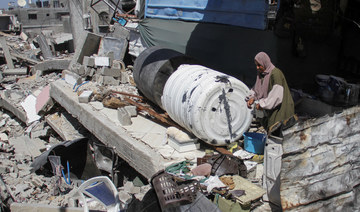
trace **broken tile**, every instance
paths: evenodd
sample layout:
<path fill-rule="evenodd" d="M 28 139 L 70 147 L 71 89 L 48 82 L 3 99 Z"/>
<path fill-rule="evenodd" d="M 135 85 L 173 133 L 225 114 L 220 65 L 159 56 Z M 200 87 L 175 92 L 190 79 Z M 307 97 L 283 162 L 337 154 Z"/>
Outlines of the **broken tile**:
<path fill-rule="evenodd" d="M 43 110 L 48 105 L 52 103 L 50 95 L 50 86 L 48 85 L 42 89 L 40 93 L 36 98 L 36 106 L 35 104 L 36 109 L 36 113 L 38 113 Z"/>

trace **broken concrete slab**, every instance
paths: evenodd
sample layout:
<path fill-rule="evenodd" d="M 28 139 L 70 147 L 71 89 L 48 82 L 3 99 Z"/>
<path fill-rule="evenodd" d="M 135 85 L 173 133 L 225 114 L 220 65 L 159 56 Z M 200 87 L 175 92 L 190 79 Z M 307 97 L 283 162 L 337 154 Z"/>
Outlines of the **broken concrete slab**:
<path fill-rule="evenodd" d="M 43 33 L 39 33 L 36 39 L 39 45 L 44 58 L 46 59 L 50 59 L 54 57 L 53 56 L 50 48 L 48 43 L 47 42 L 46 38 Z"/>
<path fill-rule="evenodd" d="M 50 71 L 59 70 L 61 71 L 66 69 L 68 68 L 71 61 L 72 60 L 66 59 L 51 59 L 53 60 L 49 60 L 36 64 L 31 70 L 32 74 L 34 74 L 38 71 L 42 71 L 40 72 L 41 74 L 39 75 L 43 75 L 46 72 Z"/>
<path fill-rule="evenodd" d="M 128 43 L 127 39 L 121 38 L 108 37 L 104 37 L 103 39 L 102 37 L 99 47 L 99 55 L 105 55 L 110 52 L 113 52 L 113 59 L 118 60 L 123 60 L 126 52 Z"/>
<path fill-rule="evenodd" d="M 35 60 L 32 59 L 27 57 L 20 54 L 15 53 L 11 53 L 12 58 L 17 59 L 23 60 L 31 64 L 36 64 L 40 63 L 39 61 Z"/>
<path fill-rule="evenodd" d="M 19 119 L 23 122 L 29 125 L 29 123 L 27 123 L 27 118 L 26 113 L 23 108 L 15 106 L 12 100 L 6 95 L 4 91 L 0 92 L 0 106 L 5 109 L 9 111 L 13 114 Z"/>
<path fill-rule="evenodd" d="M 1 36 L 0 39 L 0 43 L 4 53 L 8 68 L 13 69 L 15 68 L 12 60 L 8 46 L 6 42 L 6 41 L 5 37 Z"/>
<path fill-rule="evenodd" d="M 142 140 L 132 137 L 120 124 L 115 115 L 108 116 L 102 111 L 106 109 L 98 111 L 93 108 L 91 104 L 82 104 L 78 102 L 78 97 L 72 90 L 71 86 L 67 84 L 61 79 L 51 83 L 51 88 L 50 93 L 51 97 L 67 110 L 68 112 L 77 117 L 80 123 L 91 132 L 103 143 L 108 146 L 113 147 L 116 154 L 126 161 L 132 167 L 145 177 L 149 179 L 157 172 L 164 168 L 165 164 L 173 162 L 171 158 L 164 158 L 155 148 L 151 148 L 149 144 Z M 155 125 L 160 126 L 152 121 L 147 122 L 148 126 L 141 129 L 141 121 L 137 121 L 135 125 L 134 121 L 131 127 L 134 135 L 137 130 L 153 129 Z M 166 128 L 162 127 L 164 132 L 160 134 L 156 132 L 158 136 L 155 140 L 164 140 Z M 143 132 L 142 136 L 146 135 L 150 131 Z M 185 159 L 184 155 L 181 159 Z M 180 154 L 178 160 L 181 156 Z"/>
<path fill-rule="evenodd" d="M 3 72 L 4 75 L 27 75 L 27 68 L 14 68 L 10 69 L 5 69 Z"/>
<path fill-rule="evenodd" d="M 54 131 L 56 131 L 59 136 L 65 141 L 69 140 L 73 140 L 86 137 L 81 133 L 85 131 L 83 130 L 81 125 L 78 121 L 77 119 L 76 119 L 66 112 L 59 112 L 45 117 L 46 122 L 51 126 Z"/>

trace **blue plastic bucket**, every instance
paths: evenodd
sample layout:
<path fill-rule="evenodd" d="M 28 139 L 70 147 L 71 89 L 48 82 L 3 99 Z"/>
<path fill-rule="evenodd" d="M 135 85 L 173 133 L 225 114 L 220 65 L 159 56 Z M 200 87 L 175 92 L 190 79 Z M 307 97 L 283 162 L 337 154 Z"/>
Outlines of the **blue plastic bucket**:
<path fill-rule="evenodd" d="M 264 149 L 267 137 L 266 134 L 249 132 L 245 132 L 244 134 L 243 132 L 244 140 L 244 149 L 249 152 L 261 155 L 264 154 Z"/>

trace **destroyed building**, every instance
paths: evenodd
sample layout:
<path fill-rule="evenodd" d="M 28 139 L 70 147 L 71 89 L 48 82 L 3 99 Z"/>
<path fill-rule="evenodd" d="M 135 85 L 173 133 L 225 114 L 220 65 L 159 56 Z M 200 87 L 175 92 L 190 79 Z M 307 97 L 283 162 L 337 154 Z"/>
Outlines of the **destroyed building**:
<path fill-rule="evenodd" d="M 360 5 L 358 1 L 250 1 L 221 3 L 217 1 L 171 2 L 164 0 L 135 1 L 89 0 L 78 1 L 66 0 L 41 1 L 27 1 L 28 7 L 17 6 L 3 12 L 1 37 L 0 146 L 0 211 L 21 211 L 25 208 L 39 210 L 164 211 L 310 211 L 335 210 L 356 211 L 360 209 L 359 168 L 359 119 L 360 59 L 356 51 L 360 45 Z M 266 132 L 255 119 L 256 114 L 247 108 L 244 100 L 255 80 L 254 56 L 259 50 L 268 52 L 276 66 L 283 70 L 291 90 L 297 116 L 290 123 L 278 125 Z M 106 199 L 95 195 L 100 190 L 107 193 Z"/>

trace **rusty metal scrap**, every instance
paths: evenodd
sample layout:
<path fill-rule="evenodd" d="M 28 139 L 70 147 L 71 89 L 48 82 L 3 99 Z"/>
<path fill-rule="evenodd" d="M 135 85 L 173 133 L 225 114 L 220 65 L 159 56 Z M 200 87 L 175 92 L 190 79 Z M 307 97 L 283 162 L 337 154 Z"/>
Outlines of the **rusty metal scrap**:
<path fill-rule="evenodd" d="M 144 106 L 139 103 L 138 103 L 133 100 L 129 98 L 125 97 L 124 100 L 128 101 L 131 104 L 135 106 L 141 110 L 143 110 L 147 112 L 152 116 L 163 123 L 168 125 L 178 127 L 182 129 L 181 127 L 176 124 L 176 123 L 171 120 L 170 119 L 167 115 L 163 114 L 160 114 L 156 112 L 152 109 Z"/>
<path fill-rule="evenodd" d="M 123 95 L 133 97 L 140 99 L 144 99 L 142 98 L 144 97 L 136 95 L 127 93 L 125 92 L 111 90 L 112 93 L 120 94 Z"/>

